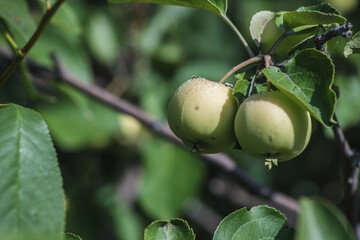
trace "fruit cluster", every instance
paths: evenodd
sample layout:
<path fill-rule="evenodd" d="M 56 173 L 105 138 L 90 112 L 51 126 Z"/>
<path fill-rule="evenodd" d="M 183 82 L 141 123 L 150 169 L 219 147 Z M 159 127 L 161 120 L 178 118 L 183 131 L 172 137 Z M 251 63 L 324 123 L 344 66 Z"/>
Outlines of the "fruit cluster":
<path fill-rule="evenodd" d="M 311 115 L 283 93 L 279 91 L 266 92 L 252 95 L 243 101 L 240 105 L 232 93 L 232 89 L 224 84 L 207 80 L 203 78 L 194 78 L 185 82 L 179 87 L 170 101 L 168 111 L 168 120 L 171 130 L 190 148 L 195 152 L 202 153 L 215 153 L 224 151 L 234 146 L 237 141 L 243 150 L 254 157 L 266 160 L 265 164 L 271 169 L 272 164 L 277 165 L 277 161 L 285 161 L 293 158 L 300 154 L 308 144 L 311 133 Z"/>

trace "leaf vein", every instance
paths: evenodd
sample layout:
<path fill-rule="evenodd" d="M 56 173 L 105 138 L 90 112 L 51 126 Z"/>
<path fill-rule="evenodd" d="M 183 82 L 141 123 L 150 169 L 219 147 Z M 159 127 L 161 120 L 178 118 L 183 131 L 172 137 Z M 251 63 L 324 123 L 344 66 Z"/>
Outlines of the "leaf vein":
<path fill-rule="evenodd" d="M 22 128 L 22 121 L 21 114 L 18 108 L 15 108 L 17 119 L 17 129 L 16 129 L 18 133 L 17 136 L 16 150 L 17 150 L 15 158 L 16 159 L 17 171 L 17 175 L 16 180 L 17 178 L 16 187 L 17 196 L 16 203 L 16 207 L 17 224 L 18 231 L 16 232 L 20 232 L 21 227 L 20 204 L 20 195 L 21 187 L 20 174 L 21 165 L 20 161 L 21 155 L 21 148 Z"/>

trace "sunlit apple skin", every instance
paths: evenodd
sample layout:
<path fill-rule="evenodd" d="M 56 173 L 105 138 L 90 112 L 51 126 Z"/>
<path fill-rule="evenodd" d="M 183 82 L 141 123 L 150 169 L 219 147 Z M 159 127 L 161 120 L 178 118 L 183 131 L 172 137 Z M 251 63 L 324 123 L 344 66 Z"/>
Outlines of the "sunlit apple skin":
<path fill-rule="evenodd" d="M 236 137 L 241 147 L 249 154 L 257 158 L 268 159 L 276 159 L 279 161 L 285 161 L 293 158 L 299 155 L 305 148 L 310 140 L 311 132 L 311 120 L 309 112 L 304 110 L 292 100 L 284 94 L 278 91 L 272 91 L 253 95 L 246 99 L 240 106 L 235 118 L 235 131 Z"/>
<path fill-rule="evenodd" d="M 238 101 L 232 94 L 232 89 L 221 83 L 207 80 L 203 78 L 195 78 L 185 82 L 179 87 L 170 101 L 168 109 L 168 119 L 169 125 L 174 134 L 180 138 L 190 149 L 199 153 L 215 153 L 224 151 L 233 146 L 235 142 L 234 123 L 235 116 L 238 108 Z"/>

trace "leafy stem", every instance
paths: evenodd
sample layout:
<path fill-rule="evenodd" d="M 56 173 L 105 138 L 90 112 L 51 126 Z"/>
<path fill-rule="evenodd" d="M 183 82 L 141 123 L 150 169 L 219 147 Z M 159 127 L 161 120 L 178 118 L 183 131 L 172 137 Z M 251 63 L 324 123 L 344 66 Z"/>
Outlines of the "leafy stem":
<path fill-rule="evenodd" d="M 19 48 L 16 42 L 11 35 L 8 30 L 4 29 L 3 29 L 2 33 L 4 36 L 6 40 L 9 44 L 10 46 L 13 50 L 15 54 L 19 54 L 21 53 Z"/>
<path fill-rule="evenodd" d="M 39 38 L 43 32 L 53 16 L 56 12 L 60 6 L 65 0 L 58 0 L 54 5 L 47 9 L 38 26 L 36 30 L 33 34 L 29 40 L 22 49 L 19 49 L 18 48 L 16 44 L 13 40 L 9 34 L 7 40 L 9 42 L 12 48 L 15 48 L 19 50 L 16 51 L 16 55 L 10 64 L 0 77 L 0 86 L 2 86 L 9 78 L 19 66 L 28 53 Z"/>
<path fill-rule="evenodd" d="M 255 56 L 250 47 L 240 32 L 237 28 L 232 22 L 225 14 L 221 14 L 222 19 L 224 20 L 235 33 L 238 37 L 244 46 L 250 57 L 253 58 Z"/>

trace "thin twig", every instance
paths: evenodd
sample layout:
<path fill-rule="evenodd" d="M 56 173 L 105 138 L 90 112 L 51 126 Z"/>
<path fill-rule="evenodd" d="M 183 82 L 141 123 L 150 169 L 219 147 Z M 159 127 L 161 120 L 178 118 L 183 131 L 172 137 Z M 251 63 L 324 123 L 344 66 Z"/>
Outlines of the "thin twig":
<path fill-rule="evenodd" d="M 15 54 L 20 54 L 21 52 L 16 42 L 11 35 L 7 29 L 3 29 L 2 33 L 4 36 L 10 47 L 11 47 Z"/>
<path fill-rule="evenodd" d="M 49 23 L 51 19 L 56 12 L 60 6 L 65 0 L 58 0 L 51 8 L 46 11 L 39 24 L 36 30 L 29 40 L 16 56 L 14 58 L 8 67 L 2 74 L 0 77 L 0 86 L 2 86 L 8 79 L 18 67 L 22 61 L 29 52 Z"/>
<path fill-rule="evenodd" d="M 219 82 L 222 83 L 224 83 L 227 78 L 234 73 L 240 69 L 252 63 L 258 62 L 259 61 L 263 59 L 264 57 L 263 55 L 260 55 L 253 57 L 239 64 L 234 67 L 228 72 L 227 72 Z"/>
<path fill-rule="evenodd" d="M 336 139 L 338 144 L 342 151 L 344 156 L 343 166 L 344 182 L 345 187 L 344 192 L 344 202 L 346 209 L 346 215 L 348 219 L 352 226 L 356 229 L 358 216 L 358 180 L 359 170 L 355 163 L 355 156 L 354 152 L 351 148 L 345 136 L 343 131 L 338 122 L 336 115 L 334 115 L 334 119 L 338 123 L 332 128 Z"/>
<path fill-rule="evenodd" d="M 328 55 L 330 54 L 326 51 L 326 42 L 337 36 L 341 36 L 344 37 L 349 38 L 352 36 L 352 32 L 351 30 L 353 26 L 352 25 L 349 21 L 348 23 L 342 25 L 336 28 L 331 29 L 327 32 L 318 36 L 315 41 L 315 45 L 317 50 L 319 50 Z"/>

